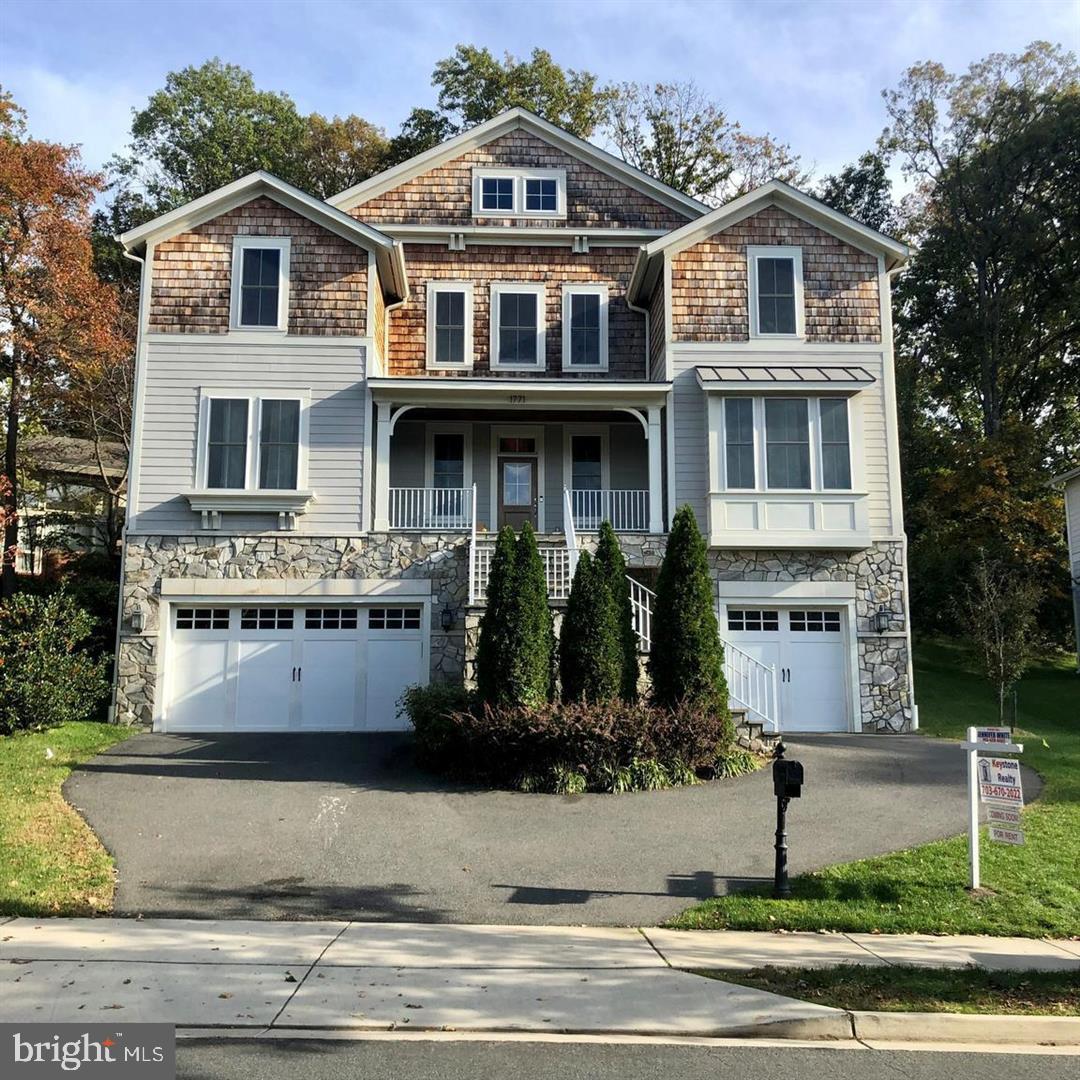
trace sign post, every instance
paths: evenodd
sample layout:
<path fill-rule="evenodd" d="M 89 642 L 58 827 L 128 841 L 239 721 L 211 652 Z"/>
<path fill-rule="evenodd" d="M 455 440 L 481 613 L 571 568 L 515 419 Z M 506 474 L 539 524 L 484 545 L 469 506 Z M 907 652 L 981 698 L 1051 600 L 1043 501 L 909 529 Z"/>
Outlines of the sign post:
<path fill-rule="evenodd" d="M 968 727 L 966 741 L 961 745 L 967 754 L 970 884 L 972 891 L 980 888 L 979 803 L 986 803 L 991 821 L 991 840 L 1018 845 L 1024 842 L 1019 813 L 1023 805 L 1023 799 L 1019 763 L 1015 759 L 1001 757 L 1002 754 L 1021 754 L 1024 745 L 1011 742 L 1011 729 L 998 727 Z"/>

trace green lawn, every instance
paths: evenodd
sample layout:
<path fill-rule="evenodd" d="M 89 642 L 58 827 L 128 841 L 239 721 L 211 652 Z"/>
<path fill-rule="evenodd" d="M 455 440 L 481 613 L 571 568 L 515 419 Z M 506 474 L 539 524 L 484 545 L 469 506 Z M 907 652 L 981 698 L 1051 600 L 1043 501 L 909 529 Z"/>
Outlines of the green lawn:
<path fill-rule="evenodd" d="M 974 897 L 967 890 L 967 841 L 963 836 L 872 859 L 830 867 L 792 880 L 793 898 L 776 902 L 757 890 L 707 901 L 684 912 L 670 924 L 678 928 L 819 930 L 996 934 L 1026 936 L 1080 936 L 1080 678 L 1075 673 L 1075 657 L 1039 662 L 1020 683 L 1018 737 L 1026 746 L 1022 761 L 1038 770 L 1046 782 L 1040 800 L 1024 810 L 1025 845 L 1014 847 L 982 841 L 982 892 Z M 936 642 L 915 647 L 915 684 L 923 734 L 961 739 L 967 725 L 996 723 L 996 708 L 990 688 L 973 672 L 968 655 L 958 645 Z"/>
<path fill-rule="evenodd" d="M 711 971 L 698 974 L 832 1007 L 853 1010 L 1009 1014 L 1080 1016 L 1080 978 L 1073 972 L 990 972 L 977 969 L 930 969 L 906 966 L 868 967 L 849 965 L 819 970 L 767 968 L 744 971 Z"/>
<path fill-rule="evenodd" d="M 129 729 L 103 723 L 82 722 L 67 724 L 47 732 L 0 737 L 0 915 L 92 915 L 110 910 L 114 888 L 113 861 L 84 821 L 62 798 L 60 787 L 74 766 L 133 734 Z"/>

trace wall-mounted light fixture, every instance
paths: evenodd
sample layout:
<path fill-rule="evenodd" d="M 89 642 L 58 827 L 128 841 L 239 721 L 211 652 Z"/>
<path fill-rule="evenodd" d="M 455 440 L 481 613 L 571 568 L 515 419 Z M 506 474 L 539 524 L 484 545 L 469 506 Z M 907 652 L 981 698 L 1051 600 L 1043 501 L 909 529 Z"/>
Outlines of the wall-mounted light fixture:
<path fill-rule="evenodd" d="M 453 628 L 455 621 L 455 611 L 448 605 L 442 609 L 440 618 L 442 630 L 447 633 Z"/>
<path fill-rule="evenodd" d="M 873 616 L 874 629 L 876 633 L 883 634 L 889 630 L 893 616 L 893 612 L 884 604 L 880 604 Z"/>
<path fill-rule="evenodd" d="M 144 629 L 146 624 L 146 614 L 145 610 L 141 604 L 136 604 L 132 609 L 130 613 L 129 619 L 132 630 L 137 633 L 141 633 Z"/>

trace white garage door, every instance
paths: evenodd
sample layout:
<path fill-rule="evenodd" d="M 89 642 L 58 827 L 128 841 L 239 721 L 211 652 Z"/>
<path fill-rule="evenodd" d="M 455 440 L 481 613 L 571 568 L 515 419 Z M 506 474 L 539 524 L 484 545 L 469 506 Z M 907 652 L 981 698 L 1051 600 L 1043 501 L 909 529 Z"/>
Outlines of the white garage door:
<path fill-rule="evenodd" d="M 163 729 L 171 732 L 264 731 L 380 731 L 404 729 L 409 724 L 396 715 L 398 698 L 407 686 L 424 681 L 426 643 L 421 604 L 310 606 L 267 604 L 256 606 L 192 606 L 177 604 L 171 608 L 170 642 L 167 649 Z"/>
<path fill-rule="evenodd" d="M 729 600 L 724 617 L 725 637 L 754 658 L 776 668 L 781 731 L 814 732 L 849 731 L 851 714 L 848 669 L 849 646 L 847 642 L 845 609 L 823 608 L 743 607 Z"/>

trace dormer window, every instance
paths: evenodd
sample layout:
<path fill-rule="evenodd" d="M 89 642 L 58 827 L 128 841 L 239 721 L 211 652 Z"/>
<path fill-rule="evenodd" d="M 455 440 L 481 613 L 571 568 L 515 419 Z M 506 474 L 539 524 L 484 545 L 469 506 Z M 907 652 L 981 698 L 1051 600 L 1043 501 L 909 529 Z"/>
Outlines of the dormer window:
<path fill-rule="evenodd" d="M 750 337 L 780 338 L 800 338 L 804 336 L 802 256 L 801 248 L 784 246 L 752 246 L 747 249 L 749 283 Z"/>
<path fill-rule="evenodd" d="M 545 169 L 484 168 L 473 170 L 473 217 L 488 217 L 566 218 L 566 174 L 564 169 Z"/>
<path fill-rule="evenodd" d="M 248 236 L 239 236 L 234 242 L 232 305 L 231 327 L 239 330 L 286 331 L 288 320 L 288 278 L 290 243 L 289 238 Z"/>

